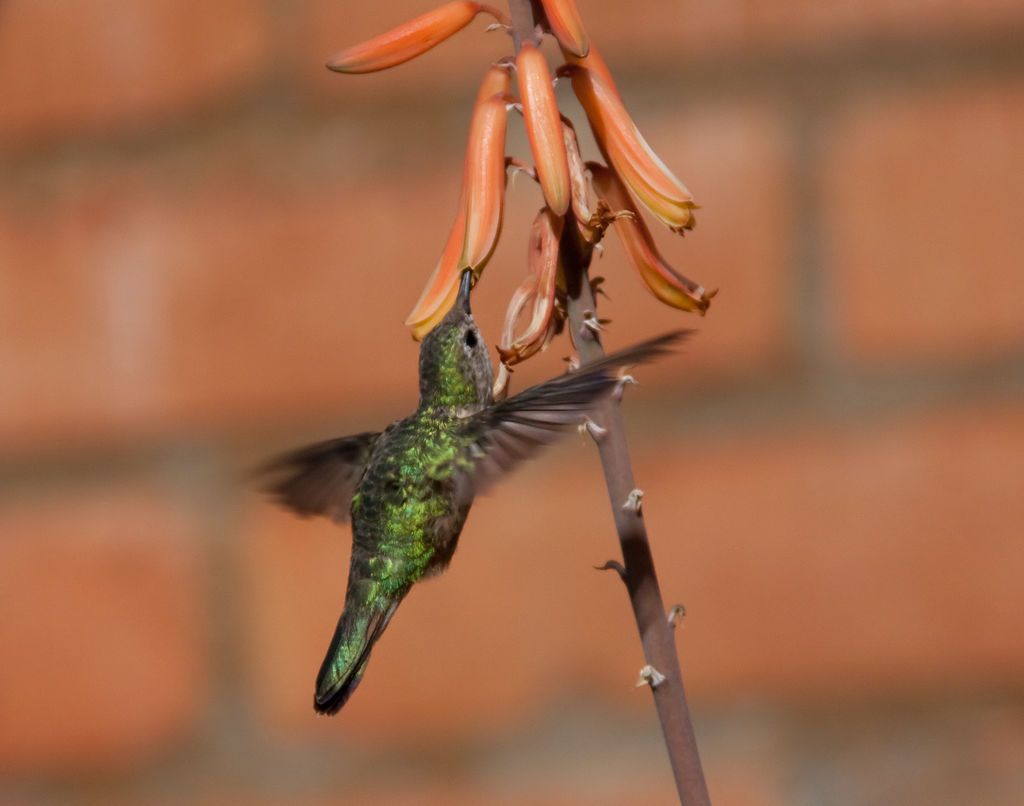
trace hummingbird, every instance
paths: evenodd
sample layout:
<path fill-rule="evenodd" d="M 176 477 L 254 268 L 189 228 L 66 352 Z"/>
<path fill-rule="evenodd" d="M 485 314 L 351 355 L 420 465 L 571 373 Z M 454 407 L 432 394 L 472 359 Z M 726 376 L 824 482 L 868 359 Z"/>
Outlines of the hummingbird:
<path fill-rule="evenodd" d="M 493 396 L 493 374 L 488 351 L 470 310 L 471 269 L 462 273 L 457 299 L 448 313 L 422 340 L 419 358 L 420 401 L 416 411 L 379 432 L 366 432 L 314 444 L 278 457 L 263 469 L 276 477 L 266 488 L 278 503 L 302 516 L 324 515 L 341 524 L 351 521 L 353 540 L 344 606 L 316 680 L 314 707 L 318 713 L 333 714 L 340 710 L 363 678 L 372 648 L 415 583 L 447 569 L 474 498 L 519 462 L 585 420 L 587 413 L 620 382 L 616 370 L 659 356 L 690 331 L 675 331 L 639 344 L 495 403 Z"/>

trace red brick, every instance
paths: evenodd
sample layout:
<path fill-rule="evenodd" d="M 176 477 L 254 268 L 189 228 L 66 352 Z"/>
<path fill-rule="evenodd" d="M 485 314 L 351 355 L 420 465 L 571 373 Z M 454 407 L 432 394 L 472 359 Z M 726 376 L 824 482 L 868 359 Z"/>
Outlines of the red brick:
<path fill-rule="evenodd" d="M 1024 504 L 1019 494 L 1024 415 L 1019 406 L 994 407 L 891 419 L 843 430 L 816 429 L 769 437 L 738 437 L 721 444 L 689 446 L 682 464 L 640 477 L 649 494 L 645 503 L 666 596 L 684 601 L 690 614 L 679 639 L 696 697 L 740 691 L 811 695 L 916 694 L 944 686 L 996 686 L 1016 680 L 1024 669 L 1024 651 L 1017 638 L 1024 624 L 1017 601 L 1024 556 L 1019 537 Z M 685 455 L 680 450 L 639 451 L 638 464 L 656 465 L 660 456 Z"/>
<path fill-rule="evenodd" d="M 992 408 L 865 424 L 855 428 L 701 442 L 684 433 L 661 435 L 635 428 L 636 467 L 666 603 L 683 602 L 690 613 L 678 634 L 681 657 L 694 702 L 751 694 L 793 696 L 891 695 L 936 687 L 1009 684 L 1024 671 L 1018 591 L 1024 560 L 1018 537 L 1023 505 L 1017 493 L 1024 419 L 1019 409 Z M 350 537 L 346 528 L 297 520 L 264 506 L 253 512 L 248 566 L 255 704 L 278 729 L 350 737 L 467 737 L 520 724 L 570 698 L 650 715 L 649 696 L 632 688 L 642 658 L 625 594 L 614 575 L 590 570 L 618 553 L 596 458 L 570 438 L 568 446 L 516 473 L 491 496 L 475 503 L 452 566 L 442 578 L 422 583 L 406 600 L 374 653 L 366 677 L 340 720 L 315 719 L 310 703 L 313 681 L 342 602 Z"/>
<path fill-rule="evenodd" d="M 1018 349 L 1024 338 L 1024 322 L 1019 303 L 1024 297 L 1024 236 L 1017 217 L 1024 204 L 1024 190 L 1017 178 L 1024 174 L 1024 155 L 1019 146 L 1024 134 L 1024 83 L 1001 85 L 958 85 L 912 96 L 896 95 L 870 97 L 836 121 L 828 151 L 823 205 L 830 242 L 828 261 L 835 266 L 839 319 L 850 349 L 861 359 L 884 362 L 920 358 L 937 360 L 964 359 Z"/>
<path fill-rule="evenodd" d="M 128 4 L 102 0 L 81 0 L 69 5 L 31 0 L 12 0 L 4 6 L 4 23 L 0 30 L 0 129 L 7 132 L 2 137 L 81 132 L 148 120 L 163 120 L 254 82 L 268 61 L 271 31 L 264 3 L 253 0 L 142 0 Z"/>
<path fill-rule="evenodd" d="M 884 0 L 842 0 L 826 3 L 797 0 L 769 4 L 754 2 L 715 4 L 692 2 L 666 4 L 653 0 L 636 0 L 625 15 L 612 0 L 593 0 L 580 9 L 592 39 L 611 60 L 611 68 L 635 62 L 640 54 L 657 53 L 662 59 L 685 58 L 693 54 L 704 55 L 760 47 L 832 47 L 856 40 L 898 36 L 918 38 L 924 35 L 956 34 L 961 36 L 991 32 L 1006 24 L 1019 23 L 1024 17 L 1020 4 L 1011 0 L 993 0 L 976 4 L 966 0 L 905 0 L 895 3 Z"/>
<path fill-rule="evenodd" d="M 0 763 L 5 770 L 49 770 L 130 764 L 179 739 L 194 726 L 203 692 L 198 566 L 192 529 L 176 506 L 158 490 L 140 487 L 36 493 L 17 501 L 6 500 L 0 512 L 0 601 L 5 615 L 0 621 L 0 643 L 5 649 L 0 674 Z"/>

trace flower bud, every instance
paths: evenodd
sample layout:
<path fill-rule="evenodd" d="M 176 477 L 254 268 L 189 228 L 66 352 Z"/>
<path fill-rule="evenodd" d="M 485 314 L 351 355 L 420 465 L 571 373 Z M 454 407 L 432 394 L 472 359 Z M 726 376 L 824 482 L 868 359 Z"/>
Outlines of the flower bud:
<path fill-rule="evenodd" d="M 454 0 L 367 41 L 345 49 L 334 56 L 327 63 L 328 69 L 343 73 L 366 73 L 382 70 L 402 63 L 424 53 L 468 25 L 482 11 L 495 12 L 485 5 L 467 0 Z"/>
<path fill-rule="evenodd" d="M 557 215 L 564 215 L 569 206 L 569 173 L 560 117 L 546 60 L 538 48 L 530 41 L 523 43 L 516 60 L 519 93 L 529 141 L 537 171 L 537 176 L 549 208 Z"/>
<path fill-rule="evenodd" d="M 541 0 L 551 30 L 560 46 L 564 51 L 577 57 L 583 57 L 587 55 L 590 47 L 589 41 L 580 16 L 575 0 Z"/>

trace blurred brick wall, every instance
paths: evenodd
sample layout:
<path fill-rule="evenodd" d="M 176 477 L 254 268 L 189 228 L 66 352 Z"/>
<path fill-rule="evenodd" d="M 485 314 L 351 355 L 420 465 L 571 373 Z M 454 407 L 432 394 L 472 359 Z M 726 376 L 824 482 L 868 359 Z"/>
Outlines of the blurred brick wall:
<path fill-rule="evenodd" d="M 272 510 L 246 487 L 245 468 L 285 445 L 385 424 L 414 406 L 416 347 L 401 324 L 442 247 L 455 205 L 469 106 L 484 66 L 507 48 L 481 21 L 429 56 L 385 74 L 340 78 L 321 68 L 331 52 L 428 7 L 425 2 L 354 3 L 282 0 L 6 0 L 0 13 L 0 803 L 445 804 L 672 803 L 673 789 L 648 694 L 632 688 L 642 659 L 625 596 L 615 577 L 591 569 L 617 553 L 594 451 L 571 437 L 475 506 L 450 573 L 417 589 L 376 651 L 363 687 L 338 719 L 313 716 L 311 685 L 343 597 L 349 533 Z M 583 13 L 643 131 L 702 204 L 698 228 L 684 241 L 660 238 L 672 262 L 721 294 L 703 321 L 654 307 L 611 239 L 597 271 L 608 278 L 611 347 L 685 323 L 702 330 L 684 352 L 644 371 L 626 409 L 664 594 L 690 613 L 677 638 L 715 804 L 1020 804 L 1024 798 L 1024 313 L 1024 7 L 1019 0 L 729 3 L 580 0 Z M 518 281 L 537 189 L 514 182 L 503 240 L 475 300 L 486 336 L 496 342 L 504 302 Z M 560 371 L 561 345 L 515 375 L 522 384 Z M 514 122 L 509 143 L 525 154 L 524 137 Z"/>

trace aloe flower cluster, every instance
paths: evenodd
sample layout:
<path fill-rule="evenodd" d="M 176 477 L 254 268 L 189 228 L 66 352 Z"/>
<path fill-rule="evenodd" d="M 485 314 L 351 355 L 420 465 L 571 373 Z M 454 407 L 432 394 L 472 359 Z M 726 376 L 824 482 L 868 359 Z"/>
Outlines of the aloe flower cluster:
<path fill-rule="evenodd" d="M 493 252 L 500 232 L 508 168 L 523 170 L 538 182 L 545 201 L 532 226 L 528 250 L 528 274 L 510 300 L 499 351 L 504 369 L 498 384 L 507 378 L 507 368 L 544 349 L 565 322 L 564 287 L 559 261 L 559 244 L 570 226 L 587 245 L 596 245 L 609 225 L 619 234 L 628 259 L 652 293 L 666 305 L 704 314 L 713 295 L 675 271 L 661 257 L 638 209 L 640 205 L 672 231 L 681 233 L 694 227 L 694 198 L 648 145 L 630 117 L 606 65 L 585 30 L 574 0 L 541 0 L 533 3 L 539 24 L 534 41 L 521 41 L 517 55 L 504 58 L 487 69 L 478 92 L 471 123 L 458 212 L 441 257 L 407 323 L 419 339 L 443 317 L 455 300 L 462 271 L 470 268 L 478 278 Z M 368 41 L 340 52 L 327 63 L 331 70 L 346 73 L 365 73 L 389 68 L 420 55 L 465 27 L 481 12 L 496 19 L 495 27 L 509 28 L 508 18 L 493 7 L 466 0 L 454 0 Z M 558 111 L 549 64 L 537 46 L 543 34 L 553 35 L 564 60 L 553 75 L 570 79 L 605 162 L 583 162 L 573 124 Z M 505 137 L 509 110 L 521 112 L 532 155 L 532 165 L 505 155 Z"/>

